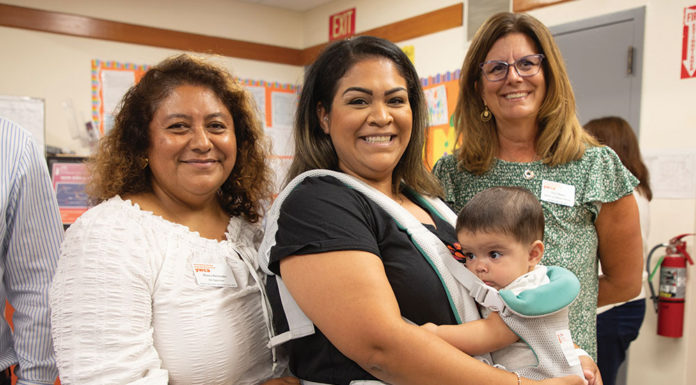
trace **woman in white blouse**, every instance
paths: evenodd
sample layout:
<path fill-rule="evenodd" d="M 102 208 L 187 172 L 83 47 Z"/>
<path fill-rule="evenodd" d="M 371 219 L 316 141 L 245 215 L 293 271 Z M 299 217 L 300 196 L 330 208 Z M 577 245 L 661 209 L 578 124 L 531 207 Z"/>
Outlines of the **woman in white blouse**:
<path fill-rule="evenodd" d="M 263 287 L 254 256 L 261 236 L 258 224 L 262 202 L 270 197 L 271 179 L 266 164 L 262 130 L 255 115 L 250 97 L 226 70 L 186 55 L 169 58 L 151 69 L 125 95 L 113 129 L 101 141 L 98 153 L 89 161 L 91 177 L 87 192 L 100 203 L 81 216 L 67 231 L 51 293 L 52 329 L 61 382 L 65 384 L 299 384 L 295 378 L 280 378 L 286 367 L 267 346 L 270 326 Z"/>

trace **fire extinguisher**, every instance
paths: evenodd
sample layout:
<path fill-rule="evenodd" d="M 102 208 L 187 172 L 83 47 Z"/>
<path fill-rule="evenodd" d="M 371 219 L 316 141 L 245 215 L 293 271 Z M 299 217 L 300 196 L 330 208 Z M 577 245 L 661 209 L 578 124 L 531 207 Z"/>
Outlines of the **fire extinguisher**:
<path fill-rule="evenodd" d="M 658 314 L 657 331 L 658 335 L 675 338 L 682 337 L 683 331 L 685 298 L 687 274 L 687 260 L 690 265 L 694 264 L 686 249 L 686 242 L 681 239 L 692 234 L 683 234 L 672 238 L 669 242 L 656 245 L 647 256 L 646 269 L 649 275 L 648 282 L 651 296 L 655 309 Z M 657 263 L 652 272 L 650 270 L 652 254 L 661 247 L 666 247 L 666 253 Z M 659 265 L 660 269 L 659 292 L 656 296 L 652 283 L 652 279 Z"/>

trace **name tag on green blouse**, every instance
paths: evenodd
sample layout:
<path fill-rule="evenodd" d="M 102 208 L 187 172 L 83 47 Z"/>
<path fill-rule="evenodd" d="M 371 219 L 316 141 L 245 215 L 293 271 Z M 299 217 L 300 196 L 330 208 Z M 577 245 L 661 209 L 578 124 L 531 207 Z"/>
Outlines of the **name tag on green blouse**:
<path fill-rule="evenodd" d="M 543 201 L 567 206 L 571 207 L 574 206 L 575 194 L 575 186 L 547 180 L 543 180 L 540 198 Z"/>

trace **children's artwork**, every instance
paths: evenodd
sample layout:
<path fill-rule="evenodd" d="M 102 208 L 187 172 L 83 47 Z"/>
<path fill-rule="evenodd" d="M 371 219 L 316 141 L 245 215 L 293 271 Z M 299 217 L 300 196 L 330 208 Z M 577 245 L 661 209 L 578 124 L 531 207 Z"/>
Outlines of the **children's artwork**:
<path fill-rule="evenodd" d="M 445 84 L 440 84 L 440 85 L 424 90 L 429 112 L 430 122 L 431 126 L 436 126 L 446 124 L 448 124 L 449 120 L 447 100 L 448 100 Z"/>
<path fill-rule="evenodd" d="M 455 108 L 458 91 L 459 70 L 421 79 L 429 109 L 430 117 L 430 125 L 428 129 L 424 151 L 425 162 L 428 167 L 432 168 L 439 158 L 445 155 L 452 154 L 456 140 L 453 118 L 453 112 Z"/>

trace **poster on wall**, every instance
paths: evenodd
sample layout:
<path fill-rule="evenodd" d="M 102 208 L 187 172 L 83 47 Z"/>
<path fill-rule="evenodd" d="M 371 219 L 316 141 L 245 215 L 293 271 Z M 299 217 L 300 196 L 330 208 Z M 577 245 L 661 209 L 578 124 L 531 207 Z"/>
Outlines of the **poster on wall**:
<path fill-rule="evenodd" d="M 430 117 L 430 125 L 428 129 L 424 153 L 425 161 L 428 168 L 432 168 L 441 157 L 452 153 L 456 139 L 453 121 L 453 113 L 455 109 L 458 92 L 458 82 L 460 70 L 420 79 L 423 87 Z"/>
<path fill-rule="evenodd" d="M 88 174 L 84 162 L 86 158 L 80 157 L 51 156 L 47 158 L 48 165 L 52 183 L 57 199 L 62 223 L 66 227 L 75 222 L 76 219 L 90 207 L 90 203 L 89 198 L 85 191 L 85 186 L 88 179 Z"/>

